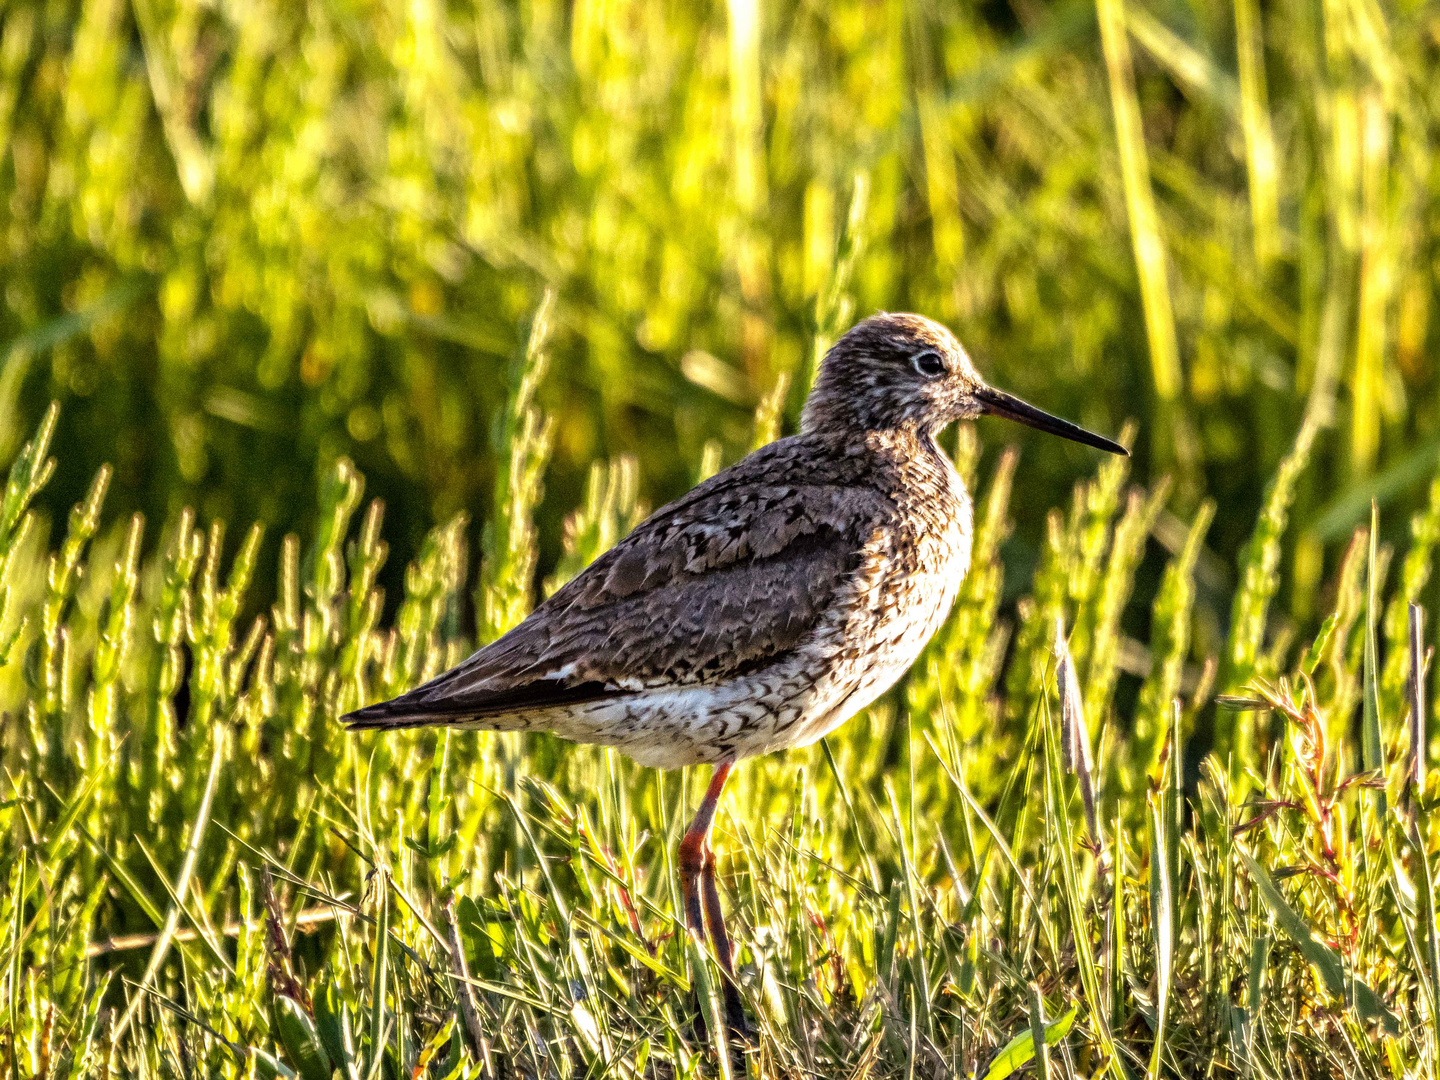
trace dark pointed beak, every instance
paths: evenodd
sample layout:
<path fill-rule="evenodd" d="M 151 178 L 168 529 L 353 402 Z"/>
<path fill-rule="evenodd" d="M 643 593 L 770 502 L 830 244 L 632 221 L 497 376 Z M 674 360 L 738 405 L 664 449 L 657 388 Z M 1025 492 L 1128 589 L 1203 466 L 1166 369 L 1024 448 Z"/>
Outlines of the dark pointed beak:
<path fill-rule="evenodd" d="M 1008 393 L 987 386 L 979 389 L 974 395 L 981 405 L 984 414 L 1000 416 L 1048 433 L 1119 455 L 1129 456 L 1129 452 L 1123 445 L 1047 413 Z"/>

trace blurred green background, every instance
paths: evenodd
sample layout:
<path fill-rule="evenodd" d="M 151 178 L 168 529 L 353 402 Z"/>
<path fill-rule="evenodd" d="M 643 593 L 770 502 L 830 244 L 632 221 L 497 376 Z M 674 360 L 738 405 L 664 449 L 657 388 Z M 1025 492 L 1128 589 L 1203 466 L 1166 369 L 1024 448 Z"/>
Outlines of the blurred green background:
<path fill-rule="evenodd" d="M 158 524 L 192 504 L 203 519 L 268 523 L 261 588 L 284 530 L 307 530 L 318 481 L 349 455 L 388 505 L 390 596 L 428 528 L 462 508 L 482 517 L 497 477 L 497 427 L 533 314 L 547 287 L 557 291 L 551 364 L 539 400 L 555 427 L 540 521 L 543 571 L 559 554 L 561 516 L 579 501 L 592 459 L 635 455 L 648 504 L 674 497 L 712 460 L 731 461 L 748 449 L 755 405 L 788 376 L 785 427 L 793 427 L 817 347 L 873 309 L 914 309 L 949 323 L 994 382 L 1103 432 L 1139 420 L 1137 480 L 1174 475 L 1173 513 L 1187 519 L 1206 495 L 1220 504 L 1200 579 L 1225 594 L 1267 481 L 1292 443 L 1308 399 L 1332 422 L 1299 486 L 1285 606 L 1304 619 L 1337 545 L 1377 493 L 1399 534 L 1438 457 L 1432 310 L 1439 182 L 1434 169 L 1440 7 L 1324 0 L 1160 0 L 1128 7 L 1028 0 L 725 3 L 171 0 L 9 0 L 0 14 L 0 456 L 8 460 L 53 397 L 63 402 L 49 508 L 68 509 L 102 461 L 117 466 L 106 517 L 137 508 Z M 1052 507 L 1094 463 L 1084 449 L 985 424 L 982 440 L 1023 444 L 1008 580 L 1023 589 Z M 1163 519 L 1157 533 L 1176 546 L 1179 519 Z"/>
<path fill-rule="evenodd" d="M 1433 849 L 1438 789 L 1405 766 L 1410 600 L 1437 611 L 1431 559 L 1440 531 L 1440 381 L 1435 372 L 1440 0 L 799 0 L 578 0 L 0 0 L 0 461 L 13 463 L 0 519 L 0 964 L 0 1057 L 53 1078 L 105 1061 L 103 1075 L 165 1075 L 172 1042 L 237 1075 L 285 1040 L 279 1008 L 339 1000 L 368 1023 L 366 1075 L 406 1076 L 455 1008 L 443 959 L 465 955 L 530 1014 L 481 996 L 509 1075 L 561 1075 L 597 1029 L 657 1075 L 689 1069 L 690 984 L 668 853 L 700 783 L 539 736 L 350 738 L 335 716 L 433 675 L 522 618 L 539 588 L 573 574 L 635 519 L 629 485 L 652 507 L 795 421 L 817 357 L 854 320 L 879 308 L 916 310 L 952 325 L 993 382 L 1102 433 L 1136 432 L 1134 464 L 989 420 L 952 444 L 982 493 L 975 558 L 953 616 L 903 687 L 816 748 L 748 764 L 723 815 L 726 896 L 781 1075 L 895 1075 L 933 1071 L 916 1038 L 972 1068 L 1030 1025 L 1086 999 L 1083 1026 L 1143 1050 L 1174 959 L 1173 1074 L 1295 1075 L 1295 1062 L 1381 1052 L 1355 1012 L 1362 983 L 1408 1018 L 1436 1014 L 1440 929 L 1420 953 L 1407 897 L 1430 897 L 1433 858 L 1392 846 L 1402 786 Z M 1093 739 L 1101 814 L 1085 830 L 1115 853 L 1113 891 L 1072 813 L 1046 706 L 1058 617 L 1086 709 L 1058 710 Z M 295 982 L 283 934 L 254 935 L 260 909 L 345 902 L 367 914 L 300 939 Z M 1440 1076 L 1440 1026 L 1409 1023 L 1382 1075 Z M 1284 721 L 1211 703 L 1286 673 L 1305 691 Z M 227 1043 L 151 1007 L 117 972 L 198 1013 Z M 458 950 L 431 929 L 453 892 L 470 904 Z M 113 1044 L 101 1014 L 126 999 L 137 1037 Z M 1390 790 L 1335 809 L 1367 782 L 1351 765 L 1388 771 Z M 1383 542 L 1343 547 L 1378 498 Z M 1080 941 L 1104 941 L 1108 1006 Z M 49 535 L 23 512 L 38 488 Z M 276 902 L 258 868 L 284 867 Z M 1275 1034 L 1275 1070 L 1250 1054 Z"/>

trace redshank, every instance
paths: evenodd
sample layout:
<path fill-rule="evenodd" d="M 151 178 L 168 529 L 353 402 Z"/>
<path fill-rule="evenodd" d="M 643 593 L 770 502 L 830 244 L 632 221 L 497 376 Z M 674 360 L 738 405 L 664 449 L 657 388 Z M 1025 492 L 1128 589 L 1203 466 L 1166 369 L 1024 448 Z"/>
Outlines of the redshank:
<path fill-rule="evenodd" d="M 946 617 L 970 564 L 972 501 L 935 436 L 950 422 L 993 414 L 1118 455 L 1126 448 L 986 385 L 957 339 L 945 327 L 918 315 L 880 313 L 857 324 L 827 352 L 802 414 L 799 434 L 766 445 L 660 509 L 537 608 L 521 624 L 453 669 L 398 698 L 354 711 L 343 719 L 353 728 L 388 729 L 432 724 L 491 730 L 546 730 L 575 741 L 611 745 L 643 765 L 670 768 L 707 762 L 715 766 L 709 788 L 678 848 L 686 928 L 703 942 L 706 922 L 723 979 L 728 1024 L 735 1031 L 747 1030 L 715 878 L 715 856 L 709 838 L 719 798 L 735 763 L 745 757 L 812 743 L 874 701 L 905 672 Z"/>

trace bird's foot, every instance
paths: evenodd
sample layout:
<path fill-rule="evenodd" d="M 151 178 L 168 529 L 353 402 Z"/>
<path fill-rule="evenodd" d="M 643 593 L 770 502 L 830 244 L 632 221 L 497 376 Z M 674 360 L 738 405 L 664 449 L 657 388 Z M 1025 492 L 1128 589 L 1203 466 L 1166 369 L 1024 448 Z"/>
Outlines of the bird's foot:
<path fill-rule="evenodd" d="M 757 1031 L 749 1022 L 737 987 L 727 978 L 723 983 L 724 1016 L 728 1039 L 733 1053 L 743 1053 L 743 1048 L 757 1045 L 759 1040 Z M 695 1040 L 699 1045 L 709 1042 L 709 1031 L 704 1004 L 697 989 L 693 994 L 694 1018 L 692 1029 Z"/>
<path fill-rule="evenodd" d="M 742 1001 L 737 988 L 732 981 L 727 980 L 724 987 L 725 1007 L 728 1032 L 731 1038 L 750 1046 L 758 1045 L 758 1033 L 752 1028 L 747 1019 Z"/>

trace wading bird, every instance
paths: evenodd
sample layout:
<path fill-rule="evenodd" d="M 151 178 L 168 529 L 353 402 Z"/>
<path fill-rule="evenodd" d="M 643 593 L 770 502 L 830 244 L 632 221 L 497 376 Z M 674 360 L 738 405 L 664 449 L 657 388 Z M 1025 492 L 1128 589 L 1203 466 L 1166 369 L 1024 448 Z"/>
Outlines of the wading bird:
<path fill-rule="evenodd" d="M 1115 454 L 1126 449 L 985 384 L 957 339 L 943 326 L 917 315 L 881 313 L 858 323 L 828 351 L 803 411 L 800 433 L 766 445 L 656 512 L 533 611 L 521 624 L 453 669 L 401 696 L 345 716 L 352 728 L 386 729 L 430 725 L 496 730 L 546 730 L 571 740 L 612 746 L 646 766 L 714 765 L 710 786 L 678 848 L 685 924 L 703 942 L 706 922 L 724 979 L 727 1022 L 738 1033 L 746 1029 L 716 883 L 710 832 L 720 794 L 737 760 L 812 743 L 874 701 L 903 674 L 947 616 L 968 567 L 972 540 L 972 501 L 935 436 L 953 421 L 995 414 Z"/>

